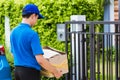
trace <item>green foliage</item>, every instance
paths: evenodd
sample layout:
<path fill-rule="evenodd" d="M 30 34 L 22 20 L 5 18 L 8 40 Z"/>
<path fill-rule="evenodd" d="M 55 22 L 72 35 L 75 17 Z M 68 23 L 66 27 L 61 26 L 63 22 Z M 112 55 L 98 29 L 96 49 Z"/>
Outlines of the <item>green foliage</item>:
<path fill-rule="evenodd" d="M 10 26 L 12 30 L 20 21 L 21 23 L 21 14 L 23 6 L 28 3 L 32 3 L 36 4 L 40 8 L 41 12 L 45 17 L 44 19 L 39 20 L 35 27 L 34 26 L 34 30 L 36 30 L 40 36 L 41 40 L 41 44 L 44 46 L 50 46 L 58 49 L 65 50 L 63 49 L 62 49 L 64 45 L 65 44 L 56 40 L 57 35 L 56 32 L 56 24 L 58 23 L 62 23 L 70 20 L 70 16 L 73 15 L 86 15 L 86 19 L 90 21 L 97 20 L 101 20 L 102 18 L 102 13 L 99 13 L 99 6 L 98 8 L 97 4 L 91 3 L 86 2 L 88 1 L 80 0 L 65 0 L 67 1 L 61 0 L 57 0 L 59 1 L 53 0 L 41 0 L 37 1 L 29 0 L 25 1 L 24 5 L 23 2 L 23 0 L 19 0 L 22 1 L 17 3 L 13 0 L 8 0 L 10 1 L 4 1 L 0 3 L 0 12 L 1 10 L 0 18 L 1 16 L 0 25 L 0 31 L 1 31 L 0 35 L 3 35 L 4 33 L 3 26 L 4 28 L 4 16 L 9 16 L 10 18 Z M 2 38 L 0 39 L 1 40 L 3 40 L 2 43 L 4 38 Z"/>
<path fill-rule="evenodd" d="M 11 30 L 18 24 L 20 23 L 22 18 L 21 15 L 22 10 L 23 6 L 27 4 L 28 3 L 32 3 L 36 4 L 39 8 L 41 13 L 42 14 L 46 17 L 43 19 L 38 20 L 38 22 L 34 27 L 33 29 L 38 32 L 39 35 L 41 40 L 41 45 L 44 46 L 49 46 L 57 49 L 63 51 L 65 51 L 65 43 L 63 42 L 58 41 L 57 38 L 56 28 L 56 24 L 65 22 L 70 20 L 70 16 L 73 15 L 86 15 L 86 20 L 92 21 L 97 20 L 102 20 L 103 16 L 103 13 L 100 13 L 98 4 L 94 3 L 90 3 L 85 0 L 1 0 L 0 5 L 0 43 L 4 44 L 4 16 L 9 16 L 10 18 L 10 24 Z M 13 63 L 12 61 L 8 59 L 11 63 Z M 62 80 L 63 78 L 59 79 Z M 100 11 L 103 12 L 103 10 Z M 13 66 L 13 64 L 10 65 Z M 47 80 L 46 78 L 45 80 Z"/>
<path fill-rule="evenodd" d="M 41 1 L 40 2 L 41 4 L 40 7 L 42 13 L 45 17 L 45 19 L 39 21 L 37 25 L 35 26 L 39 26 L 41 27 L 37 27 L 37 32 L 39 33 L 41 40 L 42 45 L 47 46 L 45 45 L 49 46 L 59 49 L 65 48 L 64 47 L 64 43 L 58 42 L 56 39 L 57 36 L 56 31 L 56 24 L 58 23 L 62 23 L 66 21 L 69 21 L 70 20 L 70 16 L 73 15 L 86 15 L 86 19 L 90 21 L 97 20 L 101 20 L 102 18 L 102 13 L 99 13 L 99 10 L 97 4 L 89 3 L 87 1 L 81 0 L 71 0 L 73 1 L 69 0 L 65 1 L 64 0 L 54 1 L 56 0 L 49 2 L 51 1 L 45 0 L 41 3 Z"/>

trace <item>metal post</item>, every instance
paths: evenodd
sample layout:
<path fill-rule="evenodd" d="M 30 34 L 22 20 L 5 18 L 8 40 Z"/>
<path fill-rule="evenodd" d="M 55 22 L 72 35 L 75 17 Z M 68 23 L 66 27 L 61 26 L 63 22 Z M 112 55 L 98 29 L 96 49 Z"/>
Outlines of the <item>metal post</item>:
<path fill-rule="evenodd" d="M 9 25 L 10 20 L 9 22 L 9 17 L 5 16 L 5 42 L 7 47 L 10 48 L 10 23 Z"/>
<path fill-rule="evenodd" d="M 85 62 L 84 64 L 83 61 L 83 55 L 85 58 L 86 54 L 85 52 L 84 55 L 82 53 L 84 52 L 83 49 L 84 46 L 82 46 L 81 41 L 83 40 L 82 37 L 83 39 L 82 35 L 81 35 L 77 33 L 73 33 L 72 36 L 72 55 L 73 59 L 72 57 L 73 62 L 72 65 L 73 63 L 72 71 L 73 69 L 73 73 L 71 73 L 75 75 L 72 75 L 72 79 L 73 78 L 72 80 L 83 80 L 83 78 L 86 77 L 84 76 L 88 74 L 87 73 L 82 71 L 86 71 L 82 69 L 87 69 L 85 68 L 87 67 L 83 65 L 87 63 Z M 71 24 L 71 32 L 78 32 L 84 30 L 82 28 L 82 24 Z M 71 21 L 85 21 L 86 19 L 85 20 L 85 15 L 72 15 L 71 17 Z M 84 66 L 84 68 L 82 67 Z"/>
<path fill-rule="evenodd" d="M 68 38 L 67 29 L 67 25 L 65 23 L 65 51 L 67 55 L 68 53 Z M 69 80 L 68 74 L 67 75 L 66 73 L 65 80 Z"/>
<path fill-rule="evenodd" d="M 118 54 L 119 52 L 119 48 L 118 50 L 119 46 L 119 44 L 117 47 L 118 51 L 117 49 L 118 52 L 116 54 L 116 80 L 118 80 L 118 75 L 120 77 L 118 74 L 120 73 L 118 73 L 119 67 L 118 69 L 119 63 L 119 58 L 118 58 L 120 54 Z M 120 22 L 120 0 L 118 0 L 118 9 L 119 13 L 118 11 L 118 18 Z M 120 32 L 120 24 L 118 24 L 117 31 Z M 120 43 L 120 39 L 119 41 L 120 37 L 118 35 L 117 38 L 118 42 L 117 40 L 118 44 Z"/>
<path fill-rule="evenodd" d="M 94 49 L 95 51 L 94 42 L 94 25 L 95 24 L 91 23 L 90 28 L 90 35 L 91 33 L 90 38 L 90 47 L 91 45 L 90 50 L 90 80 L 95 80 L 95 56 Z"/>

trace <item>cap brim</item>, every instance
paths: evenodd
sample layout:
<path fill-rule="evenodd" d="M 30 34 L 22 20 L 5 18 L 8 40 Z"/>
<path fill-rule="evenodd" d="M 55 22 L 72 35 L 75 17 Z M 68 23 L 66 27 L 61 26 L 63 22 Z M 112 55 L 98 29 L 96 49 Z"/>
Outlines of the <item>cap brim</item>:
<path fill-rule="evenodd" d="M 39 13 L 38 19 L 41 19 L 45 17 L 43 16 L 40 14 Z"/>

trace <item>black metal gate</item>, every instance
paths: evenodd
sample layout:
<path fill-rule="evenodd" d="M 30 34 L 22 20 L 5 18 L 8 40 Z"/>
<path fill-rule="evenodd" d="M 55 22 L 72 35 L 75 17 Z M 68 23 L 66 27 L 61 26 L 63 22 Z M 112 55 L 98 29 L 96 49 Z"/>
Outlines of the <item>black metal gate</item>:
<path fill-rule="evenodd" d="M 76 21 L 72 22 L 65 22 L 66 32 L 65 36 L 66 52 L 68 54 L 69 64 L 69 72 L 66 76 L 66 80 L 120 80 L 120 30 L 119 26 L 120 22 L 106 21 L 107 22 L 101 21 L 95 21 L 97 22 L 89 21 L 85 21 L 87 22 L 81 21 L 74 22 Z M 111 25 L 115 28 L 115 32 L 104 32 L 104 25 Z M 82 30 L 80 31 L 71 31 L 70 28 L 71 25 L 75 25 L 76 24 L 80 24 Z"/>

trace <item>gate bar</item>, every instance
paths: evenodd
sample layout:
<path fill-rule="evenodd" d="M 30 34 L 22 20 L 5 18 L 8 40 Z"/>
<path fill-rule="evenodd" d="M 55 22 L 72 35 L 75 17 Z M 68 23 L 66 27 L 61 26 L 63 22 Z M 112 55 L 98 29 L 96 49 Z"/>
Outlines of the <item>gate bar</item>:
<path fill-rule="evenodd" d="M 94 43 L 94 25 L 95 24 L 91 23 L 90 28 L 90 34 L 91 32 L 90 39 L 90 47 L 91 45 L 90 50 L 90 65 L 91 63 L 90 68 L 90 80 L 95 80 L 95 57 L 94 52 L 95 48 Z"/>

